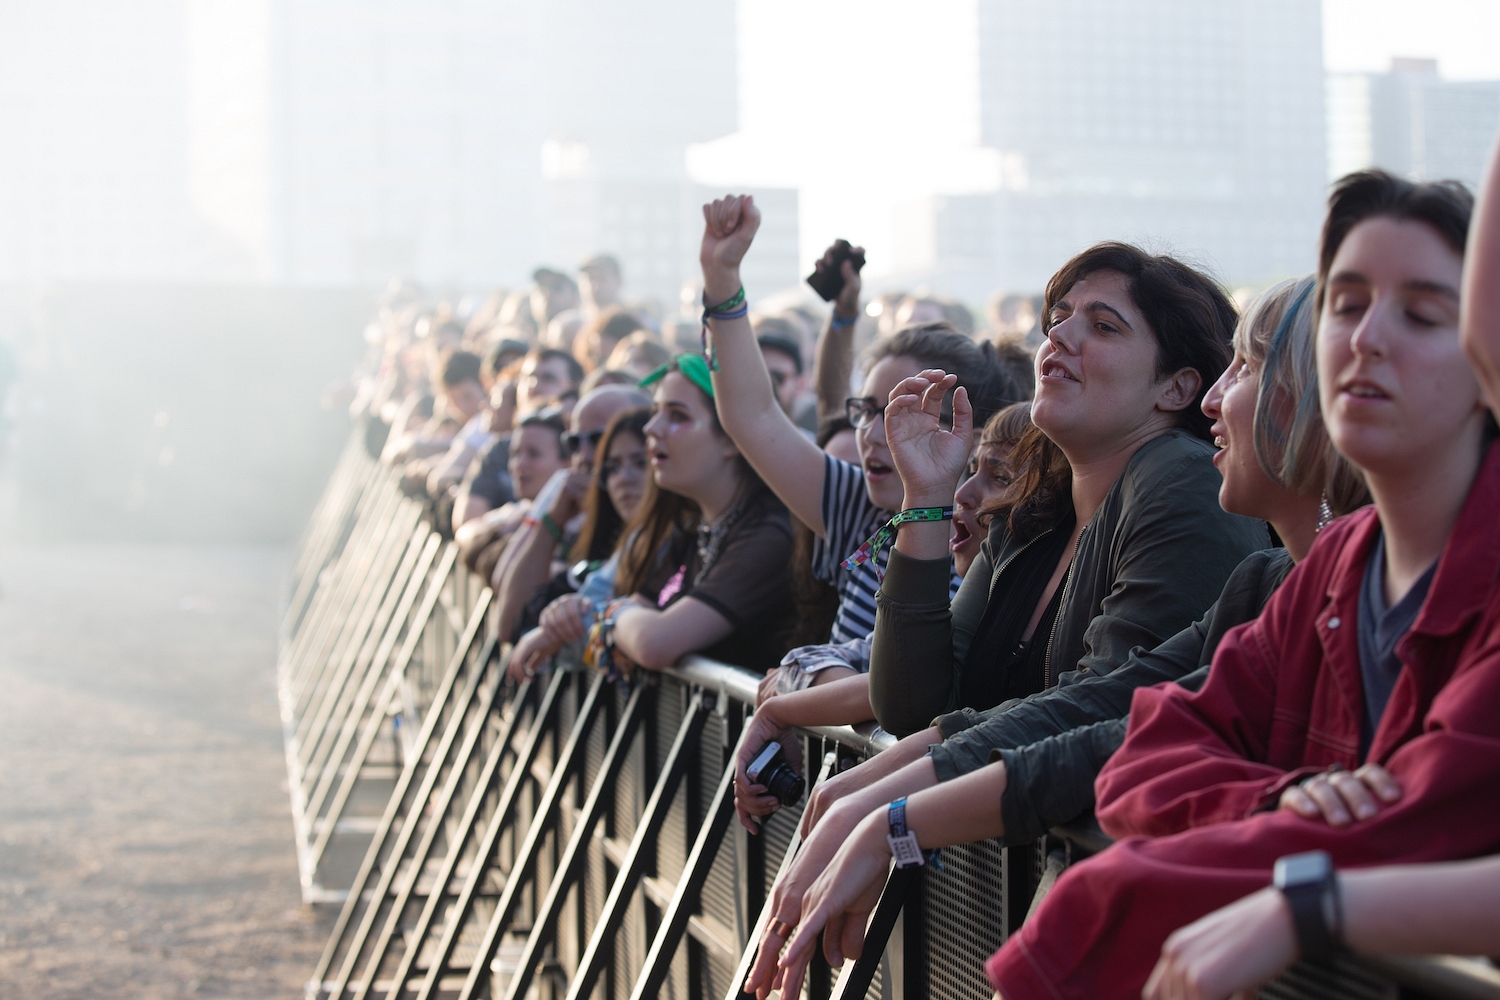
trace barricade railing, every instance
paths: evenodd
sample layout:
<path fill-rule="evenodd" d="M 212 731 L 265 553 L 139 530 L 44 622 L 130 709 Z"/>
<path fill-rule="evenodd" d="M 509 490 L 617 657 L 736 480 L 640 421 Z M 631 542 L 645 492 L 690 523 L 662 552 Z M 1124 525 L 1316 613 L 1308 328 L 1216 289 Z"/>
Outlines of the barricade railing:
<path fill-rule="evenodd" d="M 621 687 L 561 656 L 550 673 L 519 685 L 508 679 L 494 631 L 491 592 L 465 569 L 389 473 L 366 456 L 359 436 L 344 454 L 308 530 L 293 571 L 280 667 L 280 693 L 303 894 L 309 901 L 340 904 L 340 913 L 305 990 L 311 1000 L 359 998 L 686 997 L 737 998 L 766 921 L 769 890 L 798 848 L 801 804 L 775 812 L 752 837 L 733 821 L 732 759 L 760 679 L 747 671 L 695 657 Z M 805 984 L 809 997 L 991 997 L 982 966 L 1068 862 L 1101 846 L 1102 834 L 1081 824 L 1035 845 L 1005 848 L 996 840 L 946 849 L 940 867 L 893 871 L 871 918 L 864 956 L 834 971 L 816 957 Z M 1327 967 L 1303 963 L 1260 992 L 1278 1000 L 1354 997 L 1500 997 L 1500 974 L 1450 958 L 1378 963 L 1342 959 Z M 892 739 L 873 726 L 799 731 L 811 785 L 882 750 Z"/>

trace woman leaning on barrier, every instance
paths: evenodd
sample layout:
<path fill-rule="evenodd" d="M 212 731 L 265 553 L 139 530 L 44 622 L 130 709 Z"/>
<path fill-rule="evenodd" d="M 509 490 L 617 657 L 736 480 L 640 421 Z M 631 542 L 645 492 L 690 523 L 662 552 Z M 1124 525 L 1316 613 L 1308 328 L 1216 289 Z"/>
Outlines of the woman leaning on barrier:
<path fill-rule="evenodd" d="M 781 636 L 792 614 L 789 561 L 792 547 L 789 515 L 718 424 L 708 363 L 697 355 L 682 354 L 642 381 L 654 390 L 652 417 L 644 427 L 651 475 L 638 513 L 625 528 L 627 538 L 615 580 L 618 597 L 605 608 L 590 627 L 586 658 L 599 667 L 627 674 L 633 667 L 665 668 L 691 652 L 763 673 L 776 665 L 784 649 Z"/>
<path fill-rule="evenodd" d="M 1125 736 L 1125 715 L 1135 688 L 1172 680 L 1193 690 L 1201 687 L 1214 651 L 1227 630 L 1254 618 L 1294 564 L 1305 555 L 1326 516 L 1345 514 L 1369 501 L 1359 476 L 1330 446 L 1319 412 L 1313 345 L 1312 277 L 1282 282 L 1250 304 L 1235 331 L 1233 360 L 1201 404 L 1219 450 L 1214 460 L 1223 477 L 1218 500 L 1227 511 L 1268 521 L 1286 546 L 1252 553 L 1241 562 L 1204 618 L 1149 652 L 1138 648 L 1117 668 L 984 713 L 956 712 L 937 727 L 902 741 L 898 746 L 819 787 L 803 819 L 808 838 L 793 870 L 776 890 L 777 904 L 795 915 L 799 898 L 805 925 L 819 926 L 826 915 L 856 899 L 863 885 L 855 871 L 875 858 L 881 871 L 890 851 L 883 838 L 885 804 L 905 796 L 915 817 L 926 817 L 923 843 L 930 847 L 1002 836 L 1008 843 L 1025 843 L 1091 809 L 1094 777 Z M 837 883 L 824 879 L 803 898 L 801 892 L 824 869 L 842 874 Z"/>
<path fill-rule="evenodd" d="M 1330 526 L 1256 619 L 1223 639 L 1204 687 L 1194 694 L 1170 685 L 1136 692 L 1127 739 L 1096 782 L 1099 821 L 1121 843 L 1065 872 L 1037 912 L 986 966 L 993 984 L 1009 998 L 1139 995 L 1166 936 L 1175 929 L 1268 884 L 1278 857 L 1307 853 L 1283 884 L 1304 957 L 1323 957 L 1337 948 L 1336 881 L 1329 868 L 1462 859 L 1500 849 L 1500 812 L 1491 807 L 1500 777 L 1500 562 L 1500 457 L 1494 423 L 1458 343 L 1459 288 L 1472 199 L 1456 182 L 1417 184 L 1374 170 L 1348 176 L 1334 187 L 1319 256 L 1318 364 L 1323 418 L 1336 448 L 1363 471 L 1375 504 Z"/>
<path fill-rule="evenodd" d="M 614 583 L 625 538 L 623 527 L 637 514 L 643 500 L 649 475 L 644 428 L 651 415 L 648 407 L 635 407 L 618 412 L 605 427 L 597 449 L 590 490 L 584 502 L 585 521 L 571 553 L 572 565 L 542 589 L 523 612 L 522 619 L 537 623 L 523 634 L 511 654 L 508 671 L 517 679 L 533 675 L 541 664 L 556 654 L 565 645 L 583 639 L 595 616 L 615 595 Z"/>

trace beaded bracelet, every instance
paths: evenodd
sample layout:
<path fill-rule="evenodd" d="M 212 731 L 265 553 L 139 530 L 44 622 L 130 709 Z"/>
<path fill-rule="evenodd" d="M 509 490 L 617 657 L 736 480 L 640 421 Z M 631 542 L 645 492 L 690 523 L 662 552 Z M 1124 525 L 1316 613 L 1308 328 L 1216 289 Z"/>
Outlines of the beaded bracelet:
<path fill-rule="evenodd" d="M 880 528 L 853 553 L 840 563 L 843 569 L 851 571 L 866 562 L 874 562 L 883 548 L 892 540 L 901 525 L 909 523 L 951 520 L 954 514 L 953 506 L 912 508 L 901 511 Z M 876 562 L 877 575 L 883 579 L 883 572 Z"/>
<path fill-rule="evenodd" d="M 727 300 L 715 306 L 709 306 L 705 292 L 701 329 L 702 354 L 711 371 L 721 371 L 717 359 L 716 348 L 711 348 L 709 338 L 710 334 L 709 319 L 728 320 L 742 318 L 748 315 L 748 306 L 743 286 Z"/>

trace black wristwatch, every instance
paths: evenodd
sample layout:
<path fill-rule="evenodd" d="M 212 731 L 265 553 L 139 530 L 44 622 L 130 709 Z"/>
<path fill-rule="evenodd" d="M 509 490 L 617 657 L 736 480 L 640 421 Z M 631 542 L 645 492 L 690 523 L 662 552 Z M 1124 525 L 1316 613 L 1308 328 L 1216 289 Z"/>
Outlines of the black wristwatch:
<path fill-rule="evenodd" d="M 1273 884 L 1284 896 L 1291 911 L 1301 957 L 1315 960 L 1328 958 L 1338 951 L 1342 928 L 1342 910 L 1336 875 L 1329 855 L 1321 850 L 1282 857 L 1275 862 Z"/>

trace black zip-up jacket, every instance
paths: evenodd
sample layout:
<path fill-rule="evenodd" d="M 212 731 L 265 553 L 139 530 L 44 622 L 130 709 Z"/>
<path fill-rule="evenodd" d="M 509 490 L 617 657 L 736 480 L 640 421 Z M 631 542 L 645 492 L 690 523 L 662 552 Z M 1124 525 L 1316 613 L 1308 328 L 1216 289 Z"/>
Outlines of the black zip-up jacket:
<path fill-rule="evenodd" d="M 1202 616 L 1242 558 L 1270 544 L 1264 523 L 1224 512 L 1217 500 L 1222 478 L 1212 464 L 1213 447 L 1186 432 L 1174 429 L 1146 443 L 1135 453 L 1080 536 L 1053 628 L 1047 637 L 1046 670 L 1049 685 L 1070 672 L 1106 674 L 1124 662 L 1134 647 L 1154 648 Z M 947 599 L 948 559 L 916 560 L 893 550 L 877 600 L 877 617 L 871 653 L 870 699 L 878 723 L 900 737 L 930 726 L 933 717 L 963 707 L 958 700 L 964 666 L 993 585 L 1012 557 L 1023 548 L 997 519 L 951 605 Z"/>
<path fill-rule="evenodd" d="M 954 779 L 1000 759 L 1006 765 L 1006 785 L 1000 802 L 1007 843 L 1025 843 L 1089 811 L 1094 805 L 1094 781 L 1105 762 L 1124 741 L 1133 693 L 1138 688 L 1173 681 L 1195 692 L 1204 684 L 1216 648 L 1227 630 L 1254 619 L 1294 565 L 1285 548 L 1253 552 L 1233 571 L 1219 598 L 1202 619 L 1150 651 L 1136 647 L 1122 666 L 1106 674 L 1066 674 L 1059 686 L 1027 699 L 1009 701 L 986 712 L 959 710 L 936 721 L 946 740 L 930 750 L 939 781 Z"/>

